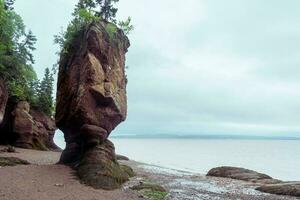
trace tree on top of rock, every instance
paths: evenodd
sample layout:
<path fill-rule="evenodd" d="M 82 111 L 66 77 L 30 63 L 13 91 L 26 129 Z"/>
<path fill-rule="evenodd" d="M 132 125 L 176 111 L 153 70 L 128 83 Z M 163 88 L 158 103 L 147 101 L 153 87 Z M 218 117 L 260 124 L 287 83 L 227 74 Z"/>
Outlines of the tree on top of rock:
<path fill-rule="evenodd" d="M 92 14 L 106 21 L 110 21 L 116 23 L 115 17 L 118 10 L 119 9 L 115 8 L 113 4 L 118 2 L 120 0 L 79 0 L 78 4 L 76 6 L 74 14 L 73 14 L 75 17 L 85 12 Z"/>
<path fill-rule="evenodd" d="M 105 20 L 107 21 L 111 21 L 115 23 L 116 22 L 115 18 L 118 10 L 119 9 L 115 8 L 113 4 L 118 2 L 120 0 L 96 0 L 97 3 L 100 7 L 100 12 L 97 13 L 97 15 L 101 17 Z"/>
<path fill-rule="evenodd" d="M 5 0 L 4 3 L 6 11 L 7 10 L 13 10 L 13 5 L 15 0 Z"/>

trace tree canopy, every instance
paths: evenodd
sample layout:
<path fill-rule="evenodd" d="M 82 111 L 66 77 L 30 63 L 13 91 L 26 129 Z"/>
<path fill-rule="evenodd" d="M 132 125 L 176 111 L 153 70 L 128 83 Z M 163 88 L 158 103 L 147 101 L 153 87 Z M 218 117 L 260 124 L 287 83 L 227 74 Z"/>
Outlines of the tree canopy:
<path fill-rule="evenodd" d="M 123 30 L 126 35 L 130 33 L 134 28 L 131 24 L 131 20 L 130 16 L 126 21 L 121 21 L 117 24 L 116 18 L 116 14 L 118 10 L 114 5 L 120 0 L 79 0 L 74 10 L 73 15 L 73 19 L 68 26 L 66 31 L 63 31 L 57 35 L 54 36 L 54 42 L 60 45 L 61 49 L 59 53 L 68 54 L 71 47 L 73 39 L 77 37 L 81 32 L 84 28 L 86 26 L 92 22 L 103 21 L 107 22 L 107 26 L 108 32 L 111 32 L 111 27 L 113 27 L 113 30 L 117 30 L 117 26 L 118 27 Z"/>
<path fill-rule="evenodd" d="M 37 93 L 37 106 L 45 113 L 49 115 L 52 115 L 54 110 L 54 104 L 52 94 L 53 96 L 53 82 L 54 84 L 53 72 L 52 74 L 49 68 L 46 68 L 45 71 L 44 77 L 38 86 Z"/>
<path fill-rule="evenodd" d="M 16 101 L 25 100 L 29 102 L 33 106 L 37 105 L 38 96 L 39 81 L 33 68 L 34 60 L 33 53 L 37 39 L 31 31 L 27 31 L 22 19 L 13 9 L 14 0 L 0 0 L 0 78 L 5 81 L 9 94 L 10 98 Z M 44 105 L 39 104 L 40 107 L 46 106 L 50 107 L 49 103 Z"/>

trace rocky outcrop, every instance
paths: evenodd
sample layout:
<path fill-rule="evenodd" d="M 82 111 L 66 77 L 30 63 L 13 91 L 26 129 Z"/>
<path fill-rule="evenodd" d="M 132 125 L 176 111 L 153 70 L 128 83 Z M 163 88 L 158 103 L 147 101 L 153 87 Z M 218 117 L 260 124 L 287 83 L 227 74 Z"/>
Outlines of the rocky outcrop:
<path fill-rule="evenodd" d="M 1 126 L 5 113 L 6 104 L 8 99 L 8 93 L 4 83 L 1 79 L 0 82 L 0 126 Z"/>
<path fill-rule="evenodd" d="M 98 189 L 115 189 L 119 188 L 121 184 L 129 180 L 129 179 L 134 173 L 126 168 L 126 166 L 122 166 L 117 162 L 115 153 L 114 145 L 109 140 L 105 140 L 102 144 L 97 145 L 92 148 L 85 150 L 79 163 L 76 168 L 78 173 L 79 178 L 86 184 L 90 185 Z"/>
<path fill-rule="evenodd" d="M 14 134 L 15 141 L 13 142 L 15 146 L 23 148 L 42 150 L 59 150 L 59 147 L 56 146 L 53 141 L 54 134 L 56 129 L 54 120 L 49 117 L 42 112 L 36 109 L 30 109 L 29 103 L 25 101 L 22 101 L 17 103 L 12 113 L 11 114 L 13 123 L 12 128 L 12 134 Z"/>
<path fill-rule="evenodd" d="M 32 117 L 29 113 L 30 109 L 30 105 L 27 102 L 23 101 L 24 102 L 19 102 L 15 107 L 14 111 L 12 112 L 13 120 L 13 133 L 17 134 L 17 139 L 15 143 L 16 146 L 24 148 L 33 148 L 33 125 L 34 123 Z"/>
<path fill-rule="evenodd" d="M 43 146 L 50 150 L 61 150 L 54 142 L 54 137 L 56 129 L 55 120 L 42 112 L 39 109 L 33 108 L 30 110 L 30 114 L 33 118 L 34 124 L 33 133 L 34 137 L 37 140 L 41 141 Z"/>
<path fill-rule="evenodd" d="M 260 173 L 252 170 L 242 168 L 232 167 L 222 166 L 224 167 L 219 167 L 211 169 L 207 174 L 207 176 L 211 176 L 229 178 L 239 180 L 248 181 L 258 183 L 275 183 L 282 182 L 271 177 L 265 174 Z"/>
<path fill-rule="evenodd" d="M 232 167 L 218 167 L 210 170 L 207 174 L 207 176 L 211 176 L 218 177 L 228 178 L 256 183 L 260 186 L 256 188 L 256 190 L 267 193 L 279 195 L 283 195 L 300 197 L 300 182 L 284 182 L 280 180 L 274 179 L 268 175 L 264 174 L 254 171 L 242 168 Z"/>
<path fill-rule="evenodd" d="M 128 180 L 128 175 L 116 161 L 113 144 L 107 140 L 108 136 L 116 126 L 126 119 L 127 109 L 125 63 L 125 55 L 129 46 L 129 42 L 124 33 L 112 24 L 104 22 L 90 24 L 74 41 L 67 55 L 63 55 L 60 62 L 57 92 L 56 119 L 57 127 L 64 132 L 66 147 L 61 157 L 60 162 L 66 164 L 77 166 L 79 176 L 84 182 L 97 188 L 111 189 L 119 187 L 121 183 Z"/>
<path fill-rule="evenodd" d="M 280 195 L 286 195 L 300 197 L 300 182 L 284 182 L 282 183 L 274 184 L 264 185 L 257 188 L 255 189 L 262 192 L 263 192 Z"/>

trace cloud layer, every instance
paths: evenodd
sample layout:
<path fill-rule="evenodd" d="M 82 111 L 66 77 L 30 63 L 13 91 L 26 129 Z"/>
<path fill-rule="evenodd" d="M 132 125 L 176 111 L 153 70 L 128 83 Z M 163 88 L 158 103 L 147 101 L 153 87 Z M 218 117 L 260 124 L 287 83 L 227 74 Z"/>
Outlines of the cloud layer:
<path fill-rule="evenodd" d="M 300 2 L 296 0 L 285 1 L 235 0 L 224 1 L 216 0 L 194 0 L 178 1 L 166 0 L 162 1 L 130 0 L 121 0 L 119 4 L 119 18 L 123 19 L 130 15 L 135 26 L 134 32 L 130 35 L 131 47 L 127 56 L 128 74 L 129 79 L 128 90 L 129 115 L 127 121 L 116 129 L 116 134 L 157 134 L 162 133 L 173 134 L 226 134 L 279 135 L 300 136 L 300 117 L 298 113 L 300 109 L 300 47 L 300 15 L 298 10 Z M 54 0 L 49 1 L 27 0 L 25 2 L 17 1 L 17 10 L 24 18 L 27 25 L 37 34 L 39 41 L 36 56 L 36 68 L 40 75 L 43 68 L 50 66 L 57 60 L 54 54 L 57 48 L 53 46 L 53 35 L 59 32 L 61 26 L 65 27 L 70 18 L 70 14 L 76 1 Z M 38 8 L 36 12 L 32 12 L 34 8 Z"/>

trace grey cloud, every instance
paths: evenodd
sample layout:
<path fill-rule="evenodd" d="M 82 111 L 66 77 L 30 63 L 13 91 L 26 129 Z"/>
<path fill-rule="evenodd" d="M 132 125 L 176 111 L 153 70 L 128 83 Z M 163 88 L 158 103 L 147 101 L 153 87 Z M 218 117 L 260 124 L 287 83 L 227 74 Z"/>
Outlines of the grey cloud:
<path fill-rule="evenodd" d="M 128 89 L 128 100 L 129 108 L 127 121 L 115 130 L 115 134 L 157 134 L 161 133 L 180 134 L 250 134 L 257 135 L 276 134 L 296 136 L 300 136 L 300 116 L 297 112 L 300 108 L 300 82 L 299 78 L 300 52 L 299 48 L 300 38 L 300 15 L 298 10 L 300 2 L 296 0 L 284 1 L 262 0 L 231 0 L 227 1 L 213 0 L 160 1 L 132 0 L 121 0 L 119 4 L 119 19 L 124 19 L 128 16 L 132 16 L 135 29 L 130 36 L 131 46 L 127 55 L 128 76 L 129 80 Z M 17 1 L 17 9 L 24 18 L 27 25 L 37 34 L 39 41 L 36 56 L 37 61 L 36 68 L 40 75 L 43 68 L 52 65 L 57 59 L 54 54 L 57 48 L 52 43 L 53 35 L 69 22 L 75 0 L 56 0 L 50 1 L 26 0 L 26 3 L 22 1 Z M 35 13 L 30 13 L 35 5 L 39 7 Z"/>

